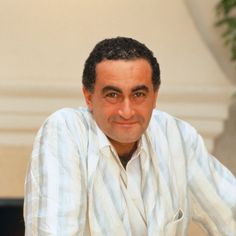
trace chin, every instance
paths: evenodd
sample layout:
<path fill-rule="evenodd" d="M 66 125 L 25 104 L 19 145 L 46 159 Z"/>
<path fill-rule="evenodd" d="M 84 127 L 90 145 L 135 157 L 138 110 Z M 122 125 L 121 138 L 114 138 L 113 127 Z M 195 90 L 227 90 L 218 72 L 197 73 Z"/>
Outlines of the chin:
<path fill-rule="evenodd" d="M 116 140 L 114 141 L 125 144 L 133 143 L 137 142 L 140 138 L 140 136 L 136 137 L 131 138 L 133 137 L 130 137 L 126 138 L 128 137 L 122 138 L 115 138 L 112 140 Z"/>

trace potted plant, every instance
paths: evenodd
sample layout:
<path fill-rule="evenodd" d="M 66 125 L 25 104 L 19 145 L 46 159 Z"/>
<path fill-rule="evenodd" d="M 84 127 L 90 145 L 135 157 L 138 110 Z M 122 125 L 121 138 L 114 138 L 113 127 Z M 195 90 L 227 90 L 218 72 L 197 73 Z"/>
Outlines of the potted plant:
<path fill-rule="evenodd" d="M 222 36 L 224 39 L 226 47 L 227 45 L 231 50 L 231 59 L 232 61 L 236 61 L 236 0 L 222 0 L 217 4 L 216 8 L 218 20 L 216 23 L 217 26 L 224 27 L 223 29 L 224 29 Z"/>

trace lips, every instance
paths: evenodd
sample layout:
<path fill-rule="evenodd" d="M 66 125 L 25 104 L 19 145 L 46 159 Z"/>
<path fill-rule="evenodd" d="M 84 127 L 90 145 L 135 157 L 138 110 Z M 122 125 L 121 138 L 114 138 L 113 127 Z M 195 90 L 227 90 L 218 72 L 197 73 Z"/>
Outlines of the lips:
<path fill-rule="evenodd" d="M 109 119 L 109 123 L 119 126 L 124 127 L 130 127 L 135 125 L 140 124 L 140 125 L 144 123 L 144 120 L 142 116 L 134 115 L 136 116 L 134 116 L 130 119 L 122 119 L 122 117 L 118 116 L 111 116 Z"/>
<path fill-rule="evenodd" d="M 138 123 L 139 122 L 134 121 L 136 122 L 119 122 L 115 121 L 114 123 L 121 126 L 132 126 Z"/>

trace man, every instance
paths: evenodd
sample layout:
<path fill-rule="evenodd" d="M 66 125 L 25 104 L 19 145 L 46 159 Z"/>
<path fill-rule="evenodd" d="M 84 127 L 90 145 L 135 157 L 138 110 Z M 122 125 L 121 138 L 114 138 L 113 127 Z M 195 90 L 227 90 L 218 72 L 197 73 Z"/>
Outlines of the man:
<path fill-rule="evenodd" d="M 41 128 L 36 138 L 26 181 L 25 204 L 24 212 L 26 231 L 26 235 L 70 235 L 123 236 L 127 235 L 142 236 L 182 236 L 187 235 L 189 221 L 193 219 L 204 227 L 209 235 L 236 236 L 236 181 L 232 174 L 213 157 L 208 154 L 201 138 L 190 125 L 165 113 L 155 109 L 160 81 L 160 72 L 158 63 L 152 53 L 145 45 L 131 38 L 118 37 L 104 40 L 97 44 L 86 61 L 83 74 L 83 92 L 88 108 L 70 109 L 63 109 L 50 116 Z"/>

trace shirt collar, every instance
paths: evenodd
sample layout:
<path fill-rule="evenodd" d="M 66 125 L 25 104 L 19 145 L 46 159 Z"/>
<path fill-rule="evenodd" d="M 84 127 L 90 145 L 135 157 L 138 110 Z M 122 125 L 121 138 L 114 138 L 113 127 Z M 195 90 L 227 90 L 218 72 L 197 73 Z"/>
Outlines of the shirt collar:
<path fill-rule="evenodd" d="M 149 151 L 149 147 L 150 148 L 148 144 L 147 132 L 145 130 L 145 132 L 141 137 L 138 144 L 137 151 L 138 151 L 141 158 L 145 160 L 144 161 L 147 159 Z"/>
<path fill-rule="evenodd" d="M 111 147 L 111 144 L 107 137 L 99 127 L 96 122 L 95 120 L 96 134 L 97 134 L 98 146 L 99 150 L 101 150 Z"/>

